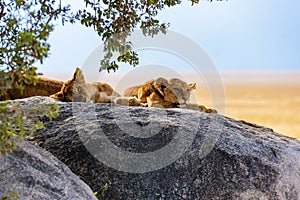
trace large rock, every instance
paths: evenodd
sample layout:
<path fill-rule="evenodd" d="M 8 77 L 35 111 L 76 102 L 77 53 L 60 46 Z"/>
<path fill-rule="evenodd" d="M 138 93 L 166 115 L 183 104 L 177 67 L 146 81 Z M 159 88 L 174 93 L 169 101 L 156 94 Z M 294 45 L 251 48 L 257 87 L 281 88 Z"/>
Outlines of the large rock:
<path fill-rule="evenodd" d="M 105 193 L 106 199 L 267 199 L 300 199 L 300 141 L 275 133 L 271 129 L 242 121 L 238 121 L 215 114 L 209 114 L 196 111 L 177 109 L 164 109 L 114 106 L 107 104 L 67 103 L 60 103 L 60 115 L 51 122 L 45 120 L 46 129 L 40 131 L 33 137 L 32 141 L 51 152 L 91 187 L 93 191 L 102 192 L 104 184 L 108 183 L 108 189 Z M 24 100 L 23 106 L 31 103 Z"/>
<path fill-rule="evenodd" d="M 19 200 L 39 199 L 48 200 L 62 199 L 69 200 L 75 199 L 78 200 L 97 199 L 89 187 L 81 180 L 76 175 L 72 173 L 68 167 L 48 152 L 26 141 L 16 142 L 16 149 L 10 154 L 5 155 L 0 158 L 0 198 L 17 191 Z"/>

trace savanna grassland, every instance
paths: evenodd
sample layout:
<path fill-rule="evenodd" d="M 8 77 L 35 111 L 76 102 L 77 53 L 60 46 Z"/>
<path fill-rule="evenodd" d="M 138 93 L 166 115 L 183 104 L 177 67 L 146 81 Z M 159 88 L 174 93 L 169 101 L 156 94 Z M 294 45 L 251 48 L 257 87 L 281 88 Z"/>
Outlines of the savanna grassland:
<path fill-rule="evenodd" d="M 226 89 L 227 103 L 226 107 L 227 111 L 227 116 L 238 119 L 242 119 L 273 128 L 275 131 L 292 137 L 296 137 L 300 139 L 300 85 L 281 84 L 277 84 L 260 84 L 256 85 L 254 84 L 248 85 L 226 84 L 225 87 Z"/>
<path fill-rule="evenodd" d="M 272 128 L 274 131 L 282 134 L 300 139 L 300 72 L 289 72 L 257 73 L 251 72 L 253 73 L 226 73 L 222 75 L 223 79 L 226 97 L 226 116 L 251 122 Z M 203 91 L 197 91 L 197 95 L 204 97 L 208 95 Z M 211 105 L 207 98 L 202 98 L 203 102 L 209 105 Z"/>

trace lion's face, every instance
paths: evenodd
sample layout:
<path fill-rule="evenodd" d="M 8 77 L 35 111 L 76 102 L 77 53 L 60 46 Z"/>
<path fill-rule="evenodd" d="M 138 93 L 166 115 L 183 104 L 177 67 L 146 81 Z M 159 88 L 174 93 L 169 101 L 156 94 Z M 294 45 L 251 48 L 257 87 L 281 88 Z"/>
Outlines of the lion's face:
<path fill-rule="evenodd" d="M 189 100 L 192 89 L 194 89 L 196 88 L 196 84 L 194 83 L 188 84 L 184 81 L 181 80 L 177 78 L 172 78 L 174 79 L 170 79 L 163 89 L 164 99 L 166 101 L 176 104 L 187 104 Z"/>

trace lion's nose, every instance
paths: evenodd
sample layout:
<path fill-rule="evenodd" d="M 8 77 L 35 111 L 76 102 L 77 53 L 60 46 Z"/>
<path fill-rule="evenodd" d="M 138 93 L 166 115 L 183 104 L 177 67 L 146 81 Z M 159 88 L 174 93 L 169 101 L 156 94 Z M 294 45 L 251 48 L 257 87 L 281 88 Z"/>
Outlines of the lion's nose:
<path fill-rule="evenodd" d="M 185 101 L 180 105 L 187 106 L 187 102 Z"/>
<path fill-rule="evenodd" d="M 182 99 L 185 104 L 187 104 L 188 100 L 188 98 L 183 97 Z"/>

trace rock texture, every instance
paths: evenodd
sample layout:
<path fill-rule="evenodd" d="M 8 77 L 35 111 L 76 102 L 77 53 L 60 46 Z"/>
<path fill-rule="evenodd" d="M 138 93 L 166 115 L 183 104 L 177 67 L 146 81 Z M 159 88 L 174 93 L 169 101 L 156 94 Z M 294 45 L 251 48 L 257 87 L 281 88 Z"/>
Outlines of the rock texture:
<path fill-rule="evenodd" d="M 61 162 L 48 152 L 26 141 L 18 142 L 15 149 L 12 154 L 2 156 L 0 159 L 0 199 L 11 192 L 17 191 L 18 195 L 18 199 L 21 200 L 37 199 L 50 200 L 60 199 L 69 200 L 74 199 L 78 200 L 97 199 L 89 187 L 74 174 L 70 170 L 66 165 Z"/>
<path fill-rule="evenodd" d="M 46 129 L 40 131 L 33 137 L 32 141 L 49 151 L 65 164 L 95 191 L 102 192 L 104 184 L 108 183 L 108 189 L 105 193 L 105 199 L 225 199 L 270 199 L 274 200 L 289 199 L 295 200 L 300 199 L 300 142 L 295 139 L 286 137 L 276 133 L 271 129 L 242 121 L 238 121 L 215 114 L 209 114 L 196 111 L 176 109 L 166 109 L 114 106 L 107 104 L 69 103 L 60 103 L 60 114 L 54 121 L 50 122 L 45 119 Z M 177 139 L 177 147 L 167 151 L 168 155 L 155 160 L 154 154 Z M 102 148 L 108 140 L 112 142 L 113 146 L 123 150 L 120 154 L 116 154 L 113 149 Z M 176 154 L 180 155 L 171 164 L 160 165 Z M 150 152 L 149 158 L 138 162 L 139 158 Z M 132 153 L 137 159 L 128 160 L 124 155 L 129 157 Z M 23 106 L 30 105 L 30 101 L 24 100 Z M 98 148 L 102 151 L 93 151 L 89 147 Z M 179 140 L 183 135 L 187 140 Z M 157 170 L 151 170 L 154 166 L 158 166 Z M 102 158 L 101 162 L 94 157 Z M 184 150 L 183 156 L 179 153 Z"/>

